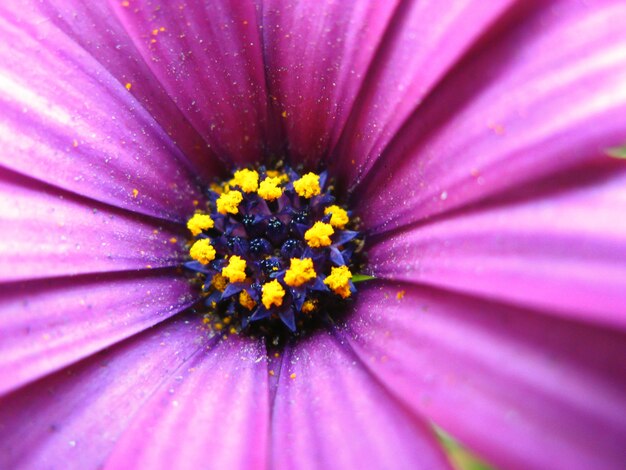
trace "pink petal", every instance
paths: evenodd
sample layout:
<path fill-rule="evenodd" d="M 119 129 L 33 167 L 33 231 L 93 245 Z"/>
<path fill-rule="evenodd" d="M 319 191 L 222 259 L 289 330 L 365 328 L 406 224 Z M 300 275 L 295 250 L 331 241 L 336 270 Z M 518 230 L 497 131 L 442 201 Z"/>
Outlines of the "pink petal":
<path fill-rule="evenodd" d="M 281 369 L 274 372 L 279 376 L 273 411 L 272 432 L 272 468 L 282 469 L 406 468 L 450 468 L 448 463 L 430 429 L 421 419 L 409 413 L 392 398 L 367 372 L 360 361 L 342 344 L 328 334 L 322 333 L 312 338 L 301 339 L 297 346 L 289 348 L 282 359 Z"/>
<path fill-rule="evenodd" d="M 443 76 L 476 41 L 514 2 L 510 0 L 479 2 L 472 0 L 453 0 L 445 2 L 433 1 L 418 1 L 406 2 L 398 11 L 373 61 L 362 89 L 343 134 L 343 140 L 336 151 L 338 171 L 347 176 L 347 181 L 352 182 L 369 169 L 402 125 Z"/>
<path fill-rule="evenodd" d="M 619 333 L 563 320 L 443 291 L 409 285 L 378 285 L 360 292 L 347 335 L 358 356 L 385 385 L 413 411 L 427 416 L 497 466 L 504 468 L 619 468 L 623 462 L 626 431 L 626 377 L 623 358 L 626 354 L 626 337 Z"/>
<path fill-rule="evenodd" d="M 263 158 L 269 127 L 267 113 L 268 100 L 263 65 L 262 42 L 257 25 L 257 12 L 253 2 L 220 0 L 209 2 L 164 2 L 156 7 L 150 1 L 133 0 L 128 8 L 116 1 L 114 8 L 119 18 L 154 75 L 181 110 L 184 116 L 204 138 L 215 154 L 220 156 L 227 165 L 250 163 Z"/>
<path fill-rule="evenodd" d="M 621 26 L 626 20 L 626 3 L 617 0 L 588 4 L 572 1 L 541 3 L 542 11 L 506 29 L 504 34 L 487 42 L 482 51 L 470 57 L 429 97 L 359 188 L 361 211 L 367 225 L 375 231 L 388 230 L 496 193 L 504 189 L 564 170 L 579 162 L 596 158 L 602 149 L 621 143 L 626 135 L 626 86 L 626 30 Z"/>
<path fill-rule="evenodd" d="M 201 197 L 194 174 L 187 169 L 186 160 L 165 132 L 133 96 L 93 58 L 49 22 L 40 22 L 36 29 L 27 24 L 18 24 L 18 20 L 7 13 L 0 21 L 0 142 L 0 165 L 39 180 L 96 200 L 144 214 L 179 221 L 194 210 L 192 201 Z"/>
<path fill-rule="evenodd" d="M 269 413 L 266 354 L 263 344 L 248 339 L 232 336 L 206 351 L 202 349 L 182 368 L 176 371 L 175 376 L 167 378 L 134 417 L 132 423 L 118 442 L 112 455 L 107 463 L 107 469 L 127 469 L 130 461 L 134 467 L 156 469 L 189 468 L 242 469 L 265 468 L 267 464 Z"/>
<path fill-rule="evenodd" d="M 182 245 L 188 234 L 179 227 L 157 220 L 152 220 L 76 196 L 0 168 L 0 275 L 0 282 L 78 274 L 151 268 L 180 265 L 184 258 L 185 249 Z"/>
<path fill-rule="evenodd" d="M 87 2 L 80 0 L 47 0 L 43 2 L 35 0 L 23 0 L 19 2 L 6 2 L 5 8 L 13 10 L 12 14 L 17 15 L 22 23 L 26 23 L 42 37 L 48 36 L 48 30 L 57 28 L 92 56 L 117 80 L 124 86 L 130 86 L 130 92 L 167 132 L 181 149 L 184 156 L 193 167 L 194 172 L 207 178 L 214 176 L 219 167 L 217 158 L 200 135 L 185 118 L 175 103 L 152 73 L 131 39 L 113 11 L 109 2 Z"/>
<path fill-rule="evenodd" d="M 295 2 L 281 0 L 269 0 L 262 4 L 262 16 L 264 49 L 270 94 L 276 114 L 281 116 L 278 125 L 282 125 L 288 146 L 287 151 L 293 161 L 306 161 L 313 166 L 319 163 L 319 158 L 325 158 L 328 150 L 336 143 L 348 117 L 355 99 L 391 18 L 400 2 L 396 0 L 369 2 L 357 0 Z"/>
<path fill-rule="evenodd" d="M 188 280 L 169 270 L 160 270 L 155 272 L 124 273 L 43 280 L 32 282 L 0 285 L 0 393 L 8 391 L 79 360 L 168 318 L 186 308 L 196 300 Z"/>
<path fill-rule="evenodd" d="M 133 422 L 133 417 L 164 381 L 177 376 L 187 368 L 188 361 L 207 345 L 205 331 L 197 328 L 197 321 L 190 324 L 183 318 L 161 325 L 127 341 L 108 351 L 91 357 L 81 363 L 22 389 L 0 400 L 0 468 L 58 468 L 60 464 L 67 468 L 101 468 L 120 435 Z"/>
<path fill-rule="evenodd" d="M 384 237 L 369 250 L 370 262 L 377 275 L 385 278 L 430 284 L 546 310 L 558 315 L 626 328 L 626 192 L 626 166 L 621 162 L 608 162 L 599 168 L 585 167 L 565 178 L 553 179 L 483 206 Z"/>

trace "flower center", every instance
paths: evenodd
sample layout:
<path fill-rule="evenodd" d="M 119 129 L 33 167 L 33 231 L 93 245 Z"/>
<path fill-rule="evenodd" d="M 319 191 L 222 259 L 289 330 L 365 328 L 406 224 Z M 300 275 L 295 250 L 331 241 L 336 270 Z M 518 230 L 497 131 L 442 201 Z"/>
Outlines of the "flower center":
<path fill-rule="evenodd" d="M 300 174 L 289 166 L 272 171 L 260 166 L 256 169 L 239 169 L 228 181 L 210 185 L 206 210 L 196 212 L 188 221 L 187 226 L 193 238 L 190 242 L 189 256 L 193 259 L 184 265 L 195 273 L 195 279 L 202 290 L 204 323 L 211 329 L 218 332 L 262 334 L 275 337 L 307 331 L 316 325 L 333 319 L 354 296 L 355 290 L 352 280 L 363 239 L 357 229 L 357 222 L 349 210 L 336 203 L 326 172 Z"/>

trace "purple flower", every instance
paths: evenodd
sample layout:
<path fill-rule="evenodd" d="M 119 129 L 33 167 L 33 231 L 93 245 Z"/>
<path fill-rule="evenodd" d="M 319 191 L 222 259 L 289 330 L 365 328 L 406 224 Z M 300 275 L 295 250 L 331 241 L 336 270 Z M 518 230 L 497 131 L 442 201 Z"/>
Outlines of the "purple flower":
<path fill-rule="evenodd" d="M 449 465 L 429 426 L 435 422 L 495 465 L 506 468 L 620 468 L 626 445 L 626 196 L 626 167 L 604 151 L 626 141 L 626 4 L 622 1 L 362 1 L 217 0 L 210 2 L 27 0 L 0 5 L 0 468 L 314 468 L 437 468 Z M 274 155 L 312 167 L 324 161 L 363 219 L 371 271 L 378 279 L 363 284 L 347 321 L 307 338 L 297 338 L 276 355 L 266 353 L 266 342 L 243 335 L 210 338 L 198 314 L 186 311 L 199 297 L 179 267 L 187 259 L 185 223 L 212 177 Z"/>

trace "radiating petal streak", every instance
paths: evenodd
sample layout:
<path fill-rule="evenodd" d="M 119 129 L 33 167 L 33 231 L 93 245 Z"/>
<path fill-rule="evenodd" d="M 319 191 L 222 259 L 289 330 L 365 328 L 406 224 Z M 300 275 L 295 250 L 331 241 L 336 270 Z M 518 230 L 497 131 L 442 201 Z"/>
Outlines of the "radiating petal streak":
<path fill-rule="evenodd" d="M 184 242 L 187 235 L 186 229 L 164 221 L 147 218 L 63 191 L 4 169 L 0 167 L 0 192 L 4 195 L 0 200 L 0 256 L 4 260 L 0 265 L 0 283 L 90 273 L 179 266 L 185 258 Z"/>
<path fill-rule="evenodd" d="M 409 468 L 419 463 L 423 468 L 449 468 L 448 462 L 436 443 L 430 428 L 416 416 L 406 413 L 362 367 L 333 334 L 321 333 L 312 338 L 302 340 L 296 345 L 287 348 L 282 364 L 279 386 L 273 411 L 271 467 L 278 469 L 313 469 L 322 467 L 330 469 L 361 468 Z M 353 439 L 345 438 L 350 435 L 359 437 Z"/>
<path fill-rule="evenodd" d="M 371 269 L 380 277 L 438 286 L 541 309 L 552 314 L 626 329 L 626 278 L 622 272 L 626 263 L 626 172 L 620 162 L 607 161 L 600 166 L 585 166 L 560 178 L 551 178 L 469 211 L 459 211 L 448 217 L 379 238 L 369 251 Z"/>
<path fill-rule="evenodd" d="M 230 469 L 267 468 L 267 440 L 269 424 L 266 353 L 261 341 L 252 341 L 232 336 L 215 344 L 211 349 L 198 351 L 177 377 L 170 377 L 154 392 L 134 418 L 132 424 L 122 435 L 107 463 L 107 469 L 125 469 L 131 461 L 135 467 L 157 469 L 186 468 L 201 468 L 205 467 Z"/>
<path fill-rule="evenodd" d="M 178 313 L 196 302 L 196 298 L 186 278 L 177 276 L 173 270 L 158 270 L 157 272 L 119 273 L 48 279 L 24 283 L 0 285 L 0 329 L 2 336 L 0 343 L 0 393 L 4 393 L 75 362 L 156 324 Z"/>
<path fill-rule="evenodd" d="M 184 220 L 184 213 L 193 212 L 193 200 L 201 199 L 197 178 L 182 163 L 183 156 L 166 133 L 132 95 L 91 56 L 54 27 L 37 30 L 34 25 L 23 24 L 9 16 L 0 18 L 0 61 L 3 65 L 0 74 L 0 140 L 3 150 L 0 154 L 0 165 L 71 192 L 108 204 L 151 216 L 176 221 Z"/>
<path fill-rule="evenodd" d="M 185 117 L 207 142 L 224 167 L 247 164 L 261 160 L 269 143 L 264 138 L 269 135 L 267 111 L 268 101 L 262 57 L 260 37 L 256 22 L 257 16 L 253 2 L 246 0 L 234 2 L 221 0 L 206 4 L 202 2 L 179 3 L 164 3 L 155 8 L 149 1 L 134 1 L 129 9 L 116 2 L 113 8 L 137 48 L 155 76 L 175 102 Z"/>
<path fill-rule="evenodd" d="M 361 293 L 346 336 L 360 358 L 391 392 L 417 413 L 427 416 L 495 465 L 504 468 L 547 468 L 558 462 L 561 467 L 574 469 L 603 468 L 619 468 L 623 459 L 623 437 L 626 433 L 626 420 L 622 411 L 626 405 L 626 377 L 623 365 L 626 342 L 623 334 L 453 293 L 406 284 L 378 283 Z"/>
<path fill-rule="evenodd" d="M 621 2 L 605 2 L 598 8 L 573 2 L 552 3 L 542 14 L 530 17 L 457 67 L 428 98 L 399 133 L 377 165 L 359 187 L 365 221 L 373 232 L 384 232 L 501 192 L 506 189 L 570 169 L 577 164 L 597 158 L 602 148 L 622 143 L 626 130 L 623 117 L 626 111 L 626 35 L 617 18 L 626 18 L 626 6 Z"/>
<path fill-rule="evenodd" d="M 161 385 L 176 374 L 199 349 L 210 347 L 209 341 L 198 328 L 198 322 L 187 317 L 170 320 L 157 329 L 151 329 L 99 354 L 95 354 L 79 363 L 0 399 L 0 468 L 56 468 L 61 461 L 66 469 L 102 468 L 120 435 L 131 423 L 134 416 Z"/>
<path fill-rule="evenodd" d="M 500 0 L 480 3 L 470 0 L 432 1 L 404 1 L 396 12 L 369 69 L 337 148 L 331 151 L 340 158 L 330 159 L 331 164 L 336 164 L 337 172 L 353 185 L 368 171 L 403 124 L 444 76 L 504 14 L 509 12 L 515 2 L 511 0 Z"/>

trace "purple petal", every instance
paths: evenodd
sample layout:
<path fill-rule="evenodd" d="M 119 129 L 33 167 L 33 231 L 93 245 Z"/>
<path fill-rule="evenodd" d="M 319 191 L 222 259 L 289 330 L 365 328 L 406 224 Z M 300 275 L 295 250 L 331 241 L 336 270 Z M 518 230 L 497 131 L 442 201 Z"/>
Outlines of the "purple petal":
<path fill-rule="evenodd" d="M 127 468 L 128 462 L 133 462 L 134 467 L 156 469 L 189 468 L 244 469 L 265 468 L 267 464 L 269 421 L 269 409 L 266 353 L 263 345 L 250 339 L 231 336 L 207 351 L 202 348 L 175 376 L 164 381 L 133 419 L 132 424 L 122 436 L 107 464 L 111 468 Z"/>
<path fill-rule="evenodd" d="M 0 168 L 0 278 L 0 282 L 78 274 L 176 266 L 183 262 L 185 249 L 181 246 L 187 235 L 182 229 L 162 221 L 152 220 L 76 196 Z"/>
<path fill-rule="evenodd" d="M 81 0 L 49 0 L 42 2 L 35 0 L 23 0 L 19 2 L 9 2 L 4 6 L 9 9 L 41 37 L 47 36 L 50 29 L 57 28 L 91 55 L 112 75 L 123 85 L 130 84 L 130 92 L 167 132 L 181 149 L 184 156 L 193 167 L 193 171 L 207 178 L 215 175 L 219 167 L 217 157 L 198 133 L 185 118 L 175 103 L 152 73 L 113 11 L 109 2 L 85 2 Z"/>
<path fill-rule="evenodd" d="M 308 160 L 308 164 L 315 165 L 337 141 L 347 119 L 370 64 L 399 1 L 395 0 L 368 2 L 357 0 L 296 2 L 281 0 L 270 0 L 262 3 L 264 49 L 266 64 L 268 68 L 268 83 L 276 114 L 281 116 L 282 126 L 288 142 L 288 153 L 293 161 Z"/>
<path fill-rule="evenodd" d="M 279 375 L 272 422 L 272 467 L 278 469 L 296 469 L 399 468 L 450 468 L 448 463 L 430 429 L 421 419 L 407 412 L 368 373 L 359 360 L 336 339 L 325 332 L 312 338 L 304 339 L 295 347 L 288 349 L 283 357 L 280 371 L 274 371 Z"/>
<path fill-rule="evenodd" d="M 268 103 L 263 65 L 262 43 L 257 25 L 257 12 L 254 4 L 249 1 L 231 1 L 193 2 L 184 4 L 165 2 L 156 8 L 148 0 L 131 1 L 130 7 L 124 7 L 120 1 L 113 7 L 151 71 L 179 107 L 186 118 L 205 139 L 215 154 L 220 156 L 228 165 L 249 163 L 261 159 L 268 139 L 269 126 L 267 117 Z"/>
<path fill-rule="evenodd" d="M 125 273 L 44 280 L 33 282 L 0 285 L 0 393 L 10 390 L 76 361 L 147 328 L 179 312 L 193 303 L 195 299 L 188 281 L 168 269 L 155 272 Z"/>
<path fill-rule="evenodd" d="M 491 40 L 481 53 L 472 56 L 429 97 L 359 188 L 361 211 L 367 225 L 376 231 L 388 230 L 496 193 L 501 190 L 567 169 L 577 163 L 597 157 L 601 149 L 621 143 L 626 135 L 626 45 L 626 30 L 621 26 L 626 20 L 626 3 L 617 0 L 587 4 L 572 1 L 542 3 L 542 11 L 504 29 L 505 34 Z"/>
<path fill-rule="evenodd" d="M 623 194 L 626 183 L 626 166 L 619 162 L 609 162 L 599 168 L 585 167 L 565 178 L 552 179 L 486 205 L 384 237 L 369 250 L 371 266 L 378 277 L 430 284 L 547 310 L 554 314 L 626 328 L 626 199 Z"/>
<path fill-rule="evenodd" d="M 441 78 L 491 25 L 512 4 L 513 0 L 501 0 L 486 2 L 477 2 L 470 0 L 453 0 L 444 2 L 428 2 L 418 1 L 406 2 L 398 12 L 373 62 L 347 125 L 343 132 L 343 139 L 335 153 L 340 157 L 334 160 L 339 166 L 339 172 L 346 175 L 348 181 L 354 182 L 360 174 L 367 171 L 407 118 L 419 105 Z"/>
<path fill-rule="evenodd" d="M 0 400 L 0 468 L 58 468 L 60 464 L 74 468 L 101 468 L 120 435 L 131 423 L 134 416 L 151 395 L 167 380 L 180 374 L 186 364 L 207 342 L 204 330 L 196 328 L 197 322 L 188 325 L 186 318 L 180 318 L 143 333 L 106 352 L 93 356 L 79 364 L 20 390 Z"/>
<path fill-rule="evenodd" d="M 7 13 L 0 21 L 0 126 L 0 165 L 69 191 L 136 212 L 172 220 L 180 220 L 193 211 L 192 201 L 201 197 L 194 174 L 188 170 L 184 157 L 165 132 L 133 96 L 92 57 L 49 22 L 42 22 L 35 28 L 27 24 L 15 24 L 19 21 Z"/>
<path fill-rule="evenodd" d="M 551 468 L 555 466 L 568 469 L 619 468 L 623 462 L 626 431 L 626 374 L 623 366 L 626 355 L 626 337 L 619 333 L 563 320 L 447 292 L 407 285 L 383 285 L 371 286 L 360 293 L 354 316 L 350 318 L 348 337 L 358 356 L 385 385 L 412 410 L 427 416 L 495 465 L 504 468 Z"/>

